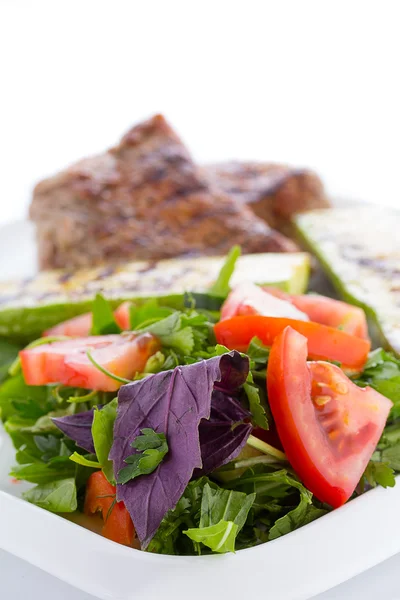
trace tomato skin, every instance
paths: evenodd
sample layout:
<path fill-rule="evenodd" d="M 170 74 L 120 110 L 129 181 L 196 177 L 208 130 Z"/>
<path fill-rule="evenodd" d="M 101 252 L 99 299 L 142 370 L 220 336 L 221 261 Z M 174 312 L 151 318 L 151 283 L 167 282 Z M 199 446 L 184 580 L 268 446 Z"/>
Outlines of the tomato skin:
<path fill-rule="evenodd" d="M 89 477 L 86 488 L 84 511 L 85 515 L 90 515 L 100 512 L 102 516 L 104 523 L 102 530 L 102 535 L 111 540 L 124 545 L 132 546 L 135 534 L 133 523 L 129 514 L 123 502 L 114 503 L 116 495 L 116 487 L 110 484 L 102 472 L 103 471 L 97 471 Z"/>
<path fill-rule="evenodd" d="M 116 391 L 122 384 L 104 374 L 95 366 L 91 362 L 86 354 L 89 349 L 93 357 L 101 366 L 117 376 L 128 379 L 132 378 L 136 372 L 142 372 L 149 357 L 159 349 L 160 345 L 158 340 L 150 334 L 146 333 L 138 336 L 134 334 L 124 336 L 116 335 L 95 336 L 45 344 L 32 348 L 23 350 L 19 353 L 23 374 L 27 385 L 44 385 L 50 383 L 58 383 L 69 386 L 102 391 Z"/>
<path fill-rule="evenodd" d="M 337 329 L 312 322 L 307 322 L 290 319 L 252 315 L 248 316 L 235 317 L 219 322 L 213 327 L 218 343 L 245 353 L 252 338 L 256 335 L 266 346 L 271 346 L 275 339 L 288 325 L 306 337 L 308 341 L 309 356 L 315 359 L 331 360 L 341 362 L 344 369 L 361 370 L 367 359 L 370 348 L 370 342 Z"/>
<path fill-rule="evenodd" d="M 333 327 L 340 328 L 344 331 L 353 335 L 364 339 L 368 339 L 368 329 L 366 316 L 364 310 L 360 308 L 338 300 L 315 294 L 297 295 L 290 295 L 275 288 L 264 287 L 263 290 L 276 297 L 291 302 L 298 309 L 308 315 L 309 319 L 314 322 Z"/>
<path fill-rule="evenodd" d="M 307 363 L 307 339 L 288 326 L 277 336 L 270 353 L 267 371 L 267 383 L 269 403 L 283 448 L 293 468 L 308 489 L 320 500 L 335 508 L 341 506 L 350 498 L 360 479 L 381 435 L 392 404 L 388 399 L 370 388 L 361 389 L 348 379 L 337 366 L 323 362 Z M 325 406 L 319 405 L 318 401 L 326 402 Z"/>

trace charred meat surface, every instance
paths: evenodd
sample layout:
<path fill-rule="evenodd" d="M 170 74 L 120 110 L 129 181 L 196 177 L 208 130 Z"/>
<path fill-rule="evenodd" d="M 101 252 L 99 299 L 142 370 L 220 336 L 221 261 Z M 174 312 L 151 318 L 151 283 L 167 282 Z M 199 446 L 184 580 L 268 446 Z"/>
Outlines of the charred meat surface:
<path fill-rule="evenodd" d="M 326 196 L 322 182 L 316 174 L 310 171 L 301 169 L 294 169 L 285 165 L 271 163 L 241 162 L 232 161 L 218 164 L 204 166 L 204 172 L 209 181 L 217 188 L 234 198 L 242 204 L 250 207 L 255 214 L 266 221 L 270 226 L 285 232 L 290 231 L 291 216 L 307 210 L 330 207 L 330 204 Z"/>
<path fill-rule="evenodd" d="M 160 114 L 132 128 L 122 139 L 118 145 L 102 155 L 82 160 L 60 173 L 39 183 L 35 188 L 29 216 L 36 223 L 40 265 L 42 269 L 63 267 L 72 268 L 94 265 L 107 261 L 154 260 L 182 255 L 206 255 L 225 254 L 233 244 L 240 244 L 244 252 L 293 251 L 297 249 L 296 245 L 281 234 L 274 231 L 248 207 L 212 184 L 201 169 L 196 166 L 183 143 Z"/>

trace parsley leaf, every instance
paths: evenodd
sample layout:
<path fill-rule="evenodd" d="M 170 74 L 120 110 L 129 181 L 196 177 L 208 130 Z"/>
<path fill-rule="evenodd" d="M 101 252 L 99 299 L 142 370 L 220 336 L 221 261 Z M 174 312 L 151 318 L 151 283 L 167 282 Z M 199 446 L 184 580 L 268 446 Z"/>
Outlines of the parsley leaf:
<path fill-rule="evenodd" d="M 129 465 L 121 469 L 118 474 L 117 483 L 124 484 L 134 479 L 139 476 L 152 473 L 162 461 L 168 450 L 168 446 L 166 438 L 163 433 L 156 433 L 152 428 L 145 428 L 141 430 L 141 435 L 137 436 L 130 446 L 140 452 L 131 455 L 123 460 Z"/>
<path fill-rule="evenodd" d="M 387 463 L 376 461 L 371 460 L 368 464 L 364 474 L 365 479 L 366 479 L 370 486 L 375 487 L 380 484 L 383 487 L 394 487 L 395 483 L 394 471 Z"/>

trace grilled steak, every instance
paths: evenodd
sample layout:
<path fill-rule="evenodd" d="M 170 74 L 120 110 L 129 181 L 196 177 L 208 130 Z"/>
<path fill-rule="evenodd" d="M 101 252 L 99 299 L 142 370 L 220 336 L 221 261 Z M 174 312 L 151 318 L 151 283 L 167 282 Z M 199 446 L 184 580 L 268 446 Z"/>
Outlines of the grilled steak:
<path fill-rule="evenodd" d="M 307 210 L 329 207 L 329 202 L 325 194 L 322 182 L 314 172 L 306 170 L 296 170 L 285 165 L 249 162 L 229 162 L 219 164 L 209 165 L 204 168 L 204 173 L 211 183 L 244 205 L 248 205 L 256 215 L 263 219 L 272 227 L 288 233 L 291 229 L 290 224 L 292 215 Z"/>
<path fill-rule="evenodd" d="M 42 269 L 58 267 L 72 268 L 98 264 L 105 261 L 154 260 L 181 255 L 206 255 L 225 254 L 233 244 L 240 244 L 244 252 L 293 251 L 297 249 L 296 245 L 281 234 L 272 230 L 246 206 L 209 181 L 204 172 L 196 166 L 186 148 L 162 116 L 158 115 L 131 129 L 116 147 L 101 155 L 83 160 L 54 176 L 41 182 L 36 186 L 30 210 L 31 219 L 36 223 L 40 265 Z"/>

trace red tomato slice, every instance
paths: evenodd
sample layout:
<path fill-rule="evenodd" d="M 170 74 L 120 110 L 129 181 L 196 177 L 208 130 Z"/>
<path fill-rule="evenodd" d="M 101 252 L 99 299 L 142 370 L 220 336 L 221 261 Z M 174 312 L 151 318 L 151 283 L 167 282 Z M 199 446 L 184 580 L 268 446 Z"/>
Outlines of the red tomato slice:
<path fill-rule="evenodd" d="M 104 391 L 116 391 L 122 384 L 101 372 L 89 359 L 86 353 L 89 349 L 94 360 L 106 370 L 119 377 L 130 379 L 138 372 L 142 371 L 149 357 L 159 349 L 159 342 L 150 334 L 146 333 L 138 336 L 134 334 L 95 336 L 45 344 L 33 348 L 22 350 L 19 354 L 25 380 L 28 385 L 44 385 L 50 383 L 58 383 L 74 387 Z"/>
<path fill-rule="evenodd" d="M 131 330 L 130 323 L 130 311 L 132 304 L 129 300 L 121 304 L 114 312 L 114 316 L 117 323 L 122 330 Z"/>
<path fill-rule="evenodd" d="M 285 317 L 300 320 L 309 320 L 306 314 L 300 311 L 289 301 L 275 297 L 256 285 L 251 283 L 242 283 L 234 288 L 228 296 L 221 309 L 221 320 L 237 316 L 251 315 L 258 314 L 266 316 L 281 317 Z"/>
<path fill-rule="evenodd" d="M 92 313 L 89 312 L 62 322 L 55 326 L 47 330 L 43 333 L 43 337 L 61 336 L 80 337 L 85 337 L 89 335 L 92 328 Z"/>
<path fill-rule="evenodd" d="M 320 500 L 336 508 L 347 501 L 355 489 L 378 442 L 384 428 L 392 402 L 371 388 L 359 389 L 337 366 L 324 362 L 307 362 L 307 339 L 290 327 L 286 327 L 276 339 L 272 347 L 267 368 L 267 382 L 269 403 L 284 450 L 293 468 L 305 485 Z"/>
<path fill-rule="evenodd" d="M 337 329 L 312 322 L 297 321 L 291 319 L 268 317 L 255 315 L 249 316 L 235 317 L 218 323 L 213 327 L 218 343 L 226 346 L 230 349 L 234 349 L 245 352 L 252 338 L 256 335 L 266 346 L 271 346 L 275 339 L 288 325 L 306 337 L 308 341 L 309 356 L 316 359 L 332 360 L 342 363 L 343 368 L 354 370 L 361 370 L 367 359 L 370 348 L 370 342 Z"/>
<path fill-rule="evenodd" d="M 277 298 L 291 302 L 296 308 L 308 315 L 311 321 L 337 328 L 339 328 L 351 334 L 368 340 L 368 330 L 365 312 L 360 308 L 341 301 L 318 295 L 288 295 L 278 289 L 265 287 L 264 290 Z"/>
<path fill-rule="evenodd" d="M 104 521 L 104 525 L 102 531 L 103 536 L 115 542 L 129 546 L 132 546 L 135 533 L 133 524 L 130 516 L 123 502 L 115 503 L 116 494 L 116 490 L 115 486 L 111 485 L 101 471 L 97 471 L 90 476 L 87 482 L 84 509 L 84 514 L 91 515 L 100 512 Z"/>
<path fill-rule="evenodd" d="M 88 312 L 73 318 L 66 320 L 47 330 L 43 333 L 43 337 L 56 336 L 83 337 L 89 336 L 92 328 L 92 313 Z M 130 330 L 130 308 L 133 303 L 126 301 L 119 306 L 114 312 L 114 316 L 117 323 L 122 330 Z"/>

